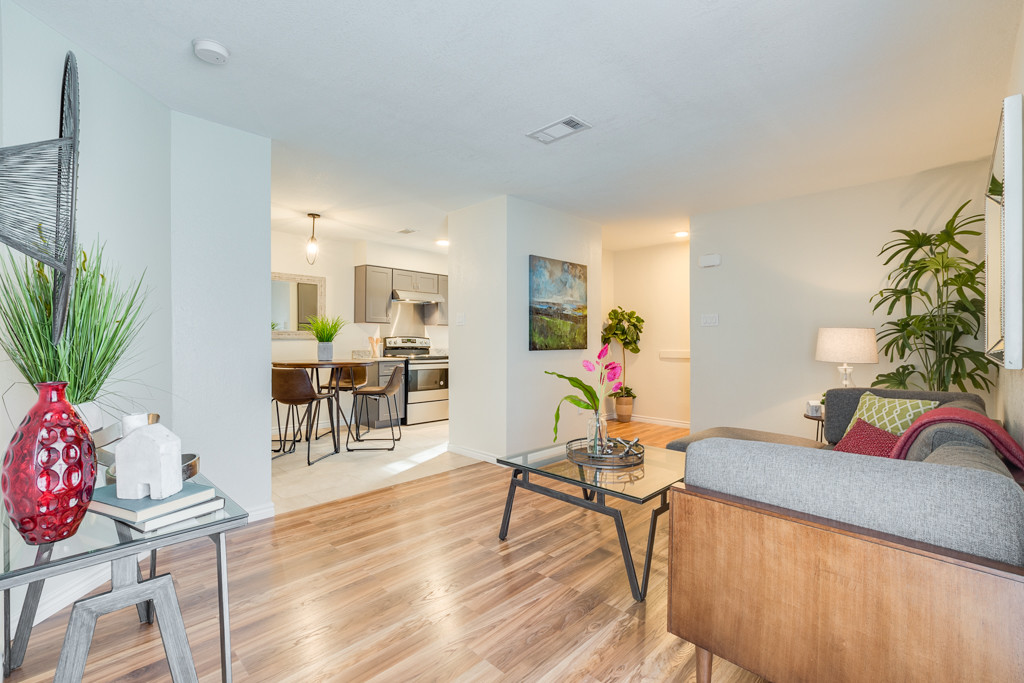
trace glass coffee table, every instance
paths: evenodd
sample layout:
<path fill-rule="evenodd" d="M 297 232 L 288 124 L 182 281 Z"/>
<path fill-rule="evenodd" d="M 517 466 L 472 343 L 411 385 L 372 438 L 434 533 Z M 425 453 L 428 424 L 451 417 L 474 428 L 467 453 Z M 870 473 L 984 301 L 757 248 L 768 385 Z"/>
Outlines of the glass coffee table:
<path fill-rule="evenodd" d="M 685 454 L 677 451 L 645 446 L 644 462 L 639 465 L 626 468 L 598 468 L 574 463 L 567 458 L 564 450 L 554 453 L 549 450 L 499 458 L 497 463 L 513 468 L 511 480 L 499 534 L 499 540 L 506 540 L 516 489 L 524 489 L 611 517 L 614 521 L 630 587 L 635 600 L 641 602 L 645 599 L 650 571 L 651 558 L 658 517 L 669 509 L 667 491 L 672 484 L 682 480 L 685 474 Z M 637 504 L 643 504 L 660 496 L 660 505 L 652 510 L 642 577 L 638 580 L 620 509 L 606 505 L 607 495 Z M 576 496 L 530 480 L 532 475 L 561 482 L 582 488 L 582 496 Z"/>

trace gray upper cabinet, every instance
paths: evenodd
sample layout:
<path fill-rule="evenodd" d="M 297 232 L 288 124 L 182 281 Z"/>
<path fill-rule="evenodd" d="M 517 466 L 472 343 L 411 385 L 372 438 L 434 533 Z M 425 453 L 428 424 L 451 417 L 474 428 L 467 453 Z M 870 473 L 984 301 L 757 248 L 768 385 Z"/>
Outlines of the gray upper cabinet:
<path fill-rule="evenodd" d="M 438 275 L 434 274 L 411 271 L 400 270 L 394 269 L 392 277 L 393 289 L 426 293 L 438 293 Z"/>
<path fill-rule="evenodd" d="M 355 288 L 354 323 L 388 323 L 390 319 L 391 295 L 393 289 L 398 287 L 392 283 L 393 269 L 375 266 L 363 265 L 355 267 Z"/>
<path fill-rule="evenodd" d="M 424 318 L 427 325 L 448 325 L 448 275 L 437 275 L 438 285 L 437 293 L 443 297 L 445 300 L 437 304 L 429 304 L 425 306 Z"/>

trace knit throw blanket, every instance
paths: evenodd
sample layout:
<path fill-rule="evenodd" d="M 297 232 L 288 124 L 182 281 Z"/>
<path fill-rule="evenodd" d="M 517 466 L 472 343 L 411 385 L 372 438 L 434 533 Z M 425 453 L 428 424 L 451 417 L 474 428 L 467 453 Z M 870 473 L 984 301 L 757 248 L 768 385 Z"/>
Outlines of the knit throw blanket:
<path fill-rule="evenodd" d="M 898 440 L 890 457 L 896 459 L 905 459 L 910 447 L 921 431 L 932 424 L 950 422 L 971 426 L 986 436 L 998 452 L 1018 468 L 1024 471 L 1024 450 L 998 423 L 983 415 L 967 409 L 952 407 L 939 407 L 922 414 Z"/>

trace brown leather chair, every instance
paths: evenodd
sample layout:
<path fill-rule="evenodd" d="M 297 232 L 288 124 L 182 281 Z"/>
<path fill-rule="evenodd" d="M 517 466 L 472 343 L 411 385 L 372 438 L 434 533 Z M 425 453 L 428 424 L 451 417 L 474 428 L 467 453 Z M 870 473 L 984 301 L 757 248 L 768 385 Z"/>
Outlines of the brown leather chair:
<path fill-rule="evenodd" d="M 366 386 L 352 390 L 353 400 L 351 412 L 352 417 L 346 440 L 346 447 L 347 451 L 368 450 L 394 450 L 397 440 L 401 440 L 401 428 L 397 394 L 401 387 L 404 374 L 404 366 L 397 366 L 393 370 L 388 382 L 383 386 Z M 359 433 L 359 426 L 358 411 L 360 398 L 362 398 L 362 408 L 366 417 L 367 424 L 369 424 L 368 403 L 367 399 L 383 400 L 387 401 L 391 438 L 367 438 Z M 390 447 L 374 447 L 352 448 L 350 444 L 352 437 L 352 423 L 356 430 L 355 438 L 356 442 L 377 441 L 391 441 Z M 398 422 L 398 437 L 395 436 L 395 426 Z"/>
<path fill-rule="evenodd" d="M 315 437 L 315 425 L 319 416 L 319 405 L 322 400 L 327 400 L 334 454 L 339 450 L 338 436 L 335 427 L 333 404 L 333 394 L 320 394 L 314 387 L 311 379 L 304 369 L 272 367 L 272 397 L 277 403 L 277 421 L 282 454 L 294 452 L 295 444 L 299 439 L 303 421 L 306 423 L 305 436 L 307 443 L 307 464 L 311 465 L 327 456 L 323 456 L 316 461 L 310 461 L 311 440 Z M 293 417 L 295 421 L 292 430 L 292 447 L 285 452 L 284 441 L 287 435 L 289 423 Z M 289 407 L 283 432 L 281 431 L 280 408 L 281 403 Z M 306 407 L 304 415 L 300 415 L 299 409 L 302 405 Z"/>

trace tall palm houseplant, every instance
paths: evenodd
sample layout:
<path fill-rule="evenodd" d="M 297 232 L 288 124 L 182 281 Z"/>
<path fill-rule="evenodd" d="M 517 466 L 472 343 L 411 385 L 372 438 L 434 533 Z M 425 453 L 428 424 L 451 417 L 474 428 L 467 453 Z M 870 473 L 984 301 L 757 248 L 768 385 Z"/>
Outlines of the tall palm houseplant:
<path fill-rule="evenodd" d="M 49 268 L 27 257 L 19 258 L 9 251 L 0 260 L 0 345 L 28 383 L 67 381 L 66 396 L 73 405 L 97 400 L 111 374 L 131 348 L 147 316 L 142 313 L 146 295 L 142 288 L 142 277 L 123 284 L 117 272 L 104 269 L 103 245 L 96 242 L 89 252 L 81 251 L 76 267 L 67 320 L 62 338 L 56 345 L 51 340 L 53 280 Z"/>
<path fill-rule="evenodd" d="M 634 390 L 625 384 L 625 368 L 626 350 L 634 354 L 639 352 L 639 338 L 643 331 L 644 319 L 634 311 L 626 311 L 621 305 L 608 312 L 608 322 L 604 325 L 601 336 L 602 344 L 608 344 L 613 340 L 620 344 L 622 351 L 622 387 L 610 395 L 615 401 L 616 419 L 621 422 L 627 422 L 631 421 L 634 400 L 636 396 Z"/>
<path fill-rule="evenodd" d="M 966 392 L 968 384 L 976 390 L 989 390 L 994 382 L 988 375 L 995 364 L 975 344 L 981 329 L 985 308 L 985 262 L 973 260 L 963 238 L 980 236 L 982 232 L 969 227 L 984 220 L 982 215 L 961 215 L 970 201 L 959 206 L 941 230 L 933 234 L 913 229 L 893 231 L 898 237 L 884 245 L 879 254 L 886 255 L 884 265 L 896 264 L 887 277 L 888 286 L 872 296 L 875 311 L 884 308 L 887 314 L 902 313 L 901 317 L 885 322 L 878 333 L 878 340 L 883 343 L 882 351 L 890 361 L 905 361 L 894 370 L 878 375 L 872 385 L 900 389 L 921 388 L 946 392 L 954 387 Z"/>

